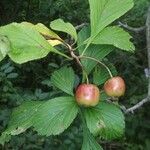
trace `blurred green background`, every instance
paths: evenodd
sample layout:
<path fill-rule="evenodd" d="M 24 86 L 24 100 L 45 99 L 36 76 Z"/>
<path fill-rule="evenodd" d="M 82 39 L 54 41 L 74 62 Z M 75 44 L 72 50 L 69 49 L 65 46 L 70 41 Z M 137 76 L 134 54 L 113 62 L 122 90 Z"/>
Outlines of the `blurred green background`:
<path fill-rule="evenodd" d="M 12 108 L 13 108 L 21 104 L 24 99 L 41 100 L 49 99 L 60 93 L 51 85 L 49 80 L 52 72 L 67 63 L 58 56 L 50 54 L 45 59 L 30 62 L 22 65 L 18 65 L 12 62 L 7 58 L 0 63 L 0 133 L 6 128 Z M 13 22 L 17 22 L 28 21 L 34 23 L 41 22 L 46 25 L 49 26 L 50 21 L 60 18 L 70 22 L 75 26 L 85 22 L 89 22 L 89 6 L 87 0 L 0 0 L 0 26 Z M 144 73 L 144 69 L 148 67 L 147 63 L 146 35 L 144 31 L 139 33 L 129 32 L 133 37 L 133 41 L 136 47 L 136 51 L 134 54 L 130 54 L 120 51 L 118 51 L 108 56 L 108 58 L 115 66 L 120 75 L 125 78 L 127 85 L 127 91 L 126 96 L 122 98 L 121 103 L 128 107 L 132 106 L 145 97 L 147 93 L 147 89 L 148 81 Z M 69 129 L 68 129 L 62 134 L 58 136 L 53 136 L 49 137 L 39 136 L 31 129 L 18 136 L 13 136 L 10 142 L 6 143 L 3 147 L 0 145 L 0 149 L 5 150 L 76 150 L 80 149 L 82 142 L 82 128 L 80 124 L 80 120 L 77 118 Z M 126 115 L 126 128 L 125 135 L 122 139 L 111 141 L 105 141 L 101 143 L 105 150 L 150 150 L 150 117 L 149 104 L 145 105 L 134 113 L 135 114 Z M 144 26 L 146 20 L 147 10 L 150 5 L 150 0 L 135 0 L 135 7 L 125 15 L 115 22 L 117 25 L 119 20 L 133 27 L 137 27 Z"/>

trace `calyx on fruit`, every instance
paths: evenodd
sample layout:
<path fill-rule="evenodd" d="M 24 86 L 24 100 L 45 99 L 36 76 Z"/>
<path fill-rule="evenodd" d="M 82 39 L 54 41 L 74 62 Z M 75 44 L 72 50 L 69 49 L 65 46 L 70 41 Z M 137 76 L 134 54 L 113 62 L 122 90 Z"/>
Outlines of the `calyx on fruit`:
<path fill-rule="evenodd" d="M 100 99 L 100 93 L 99 89 L 96 85 L 90 84 L 82 84 L 80 85 L 79 85 L 77 89 L 75 94 L 76 100 L 78 104 L 86 107 L 92 106 L 96 106 L 98 103 Z"/>
<path fill-rule="evenodd" d="M 104 90 L 106 93 L 108 95 L 112 97 L 119 97 L 124 95 L 126 87 L 125 84 L 124 80 L 120 77 L 118 76 L 114 77 L 110 78 L 112 79 L 107 80 L 105 84 L 104 85 Z"/>

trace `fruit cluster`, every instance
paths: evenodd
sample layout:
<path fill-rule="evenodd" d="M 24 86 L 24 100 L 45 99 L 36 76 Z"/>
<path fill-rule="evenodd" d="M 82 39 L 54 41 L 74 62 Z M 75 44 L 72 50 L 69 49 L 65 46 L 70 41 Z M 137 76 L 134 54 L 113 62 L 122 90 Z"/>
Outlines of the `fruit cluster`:
<path fill-rule="evenodd" d="M 83 83 L 85 84 L 80 84 L 77 89 L 75 95 L 77 103 L 82 106 L 88 107 L 92 106 L 96 106 L 99 102 L 100 98 L 100 91 L 98 87 L 96 85 L 92 84 L 87 84 Z M 119 97 L 124 95 L 126 86 L 125 87 L 125 83 L 124 81 L 121 77 L 117 76 L 115 77 L 113 77 L 106 81 L 106 83 L 104 85 L 104 90 L 107 95 L 111 97 Z"/>

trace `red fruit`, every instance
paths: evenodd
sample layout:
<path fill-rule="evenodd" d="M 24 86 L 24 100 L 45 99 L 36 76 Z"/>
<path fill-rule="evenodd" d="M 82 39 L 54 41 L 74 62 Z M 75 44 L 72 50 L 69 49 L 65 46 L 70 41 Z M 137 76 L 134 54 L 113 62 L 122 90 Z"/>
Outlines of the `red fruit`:
<path fill-rule="evenodd" d="M 104 91 L 105 89 L 106 94 L 112 97 L 119 97 L 124 95 L 126 87 L 125 84 L 124 80 L 120 77 L 118 76 L 114 77 L 113 77 L 107 81 L 106 82 L 104 86 Z"/>
<path fill-rule="evenodd" d="M 85 107 L 92 106 L 96 106 L 98 104 L 100 96 L 100 92 L 97 86 L 96 86 L 92 84 L 81 84 L 81 86 L 80 84 L 78 88 L 77 88 L 75 96 L 76 98 L 77 103 L 80 105 L 87 106 Z"/>

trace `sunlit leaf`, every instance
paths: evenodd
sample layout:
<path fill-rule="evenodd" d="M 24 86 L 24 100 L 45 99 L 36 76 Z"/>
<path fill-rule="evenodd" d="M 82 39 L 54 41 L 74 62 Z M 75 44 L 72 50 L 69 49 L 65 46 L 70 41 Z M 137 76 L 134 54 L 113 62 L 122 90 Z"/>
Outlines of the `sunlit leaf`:
<path fill-rule="evenodd" d="M 90 7 L 90 11 L 91 29 L 91 36 L 93 36 L 97 35 L 101 31 L 108 25 L 123 15 L 129 10 L 133 7 L 134 3 L 133 4 L 133 0 L 89 0 Z"/>
<path fill-rule="evenodd" d="M 6 54 L 7 55 L 11 48 L 10 47 L 10 43 L 9 39 L 5 36 L 1 36 L 0 34 L 0 62 L 4 57 L 5 59 Z"/>
<path fill-rule="evenodd" d="M 112 45 L 116 47 L 127 51 L 131 51 L 131 52 L 135 50 L 135 48 L 132 42 L 130 41 L 131 37 L 128 32 L 124 31 L 122 28 L 115 26 L 111 27 L 108 27 L 102 30 L 96 37 L 93 41 L 92 43 L 95 44 L 105 44 Z"/>
<path fill-rule="evenodd" d="M 64 32 L 72 36 L 75 40 L 76 41 L 77 39 L 77 35 L 75 27 L 70 23 L 66 22 L 68 23 L 65 22 L 61 19 L 57 19 L 55 20 L 50 23 L 50 26 L 53 30 L 60 31 Z"/>
<path fill-rule="evenodd" d="M 7 37 L 11 43 L 11 49 L 8 53 L 9 56 L 14 62 L 19 63 L 24 63 L 32 60 L 39 59 L 44 57 L 50 52 L 56 53 L 66 57 L 68 57 L 62 53 L 58 51 L 47 42 L 41 34 L 32 28 L 23 24 L 15 23 L 11 23 L 11 24 L 4 26 L 0 27 L 0 35 L 7 36 Z"/>
<path fill-rule="evenodd" d="M 133 4 L 133 0 L 99 0 L 89 0 L 90 8 L 90 12 L 91 30 L 91 34 L 89 38 L 89 39 L 84 42 L 85 43 L 87 44 L 86 48 L 83 52 L 83 55 L 87 49 L 87 48 L 104 28 L 106 27 L 114 21 L 123 15 L 129 10 L 133 7 L 134 3 Z"/>
<path fill-rule="evenodd" d="M 64 44 L 60 41 L 63 40 L 55 33 L 51 30 L 41 23 L 35 24 L 35 25 L 31 23 L 27 22 L 23 22 L 20 24 L 23 24 L 27 26 L 31 27 L 36 30 L 43 35 L 52 46 L 57 46 L 55 45 Z M 60 40 L 57 40 L 58 39 Z"/>

